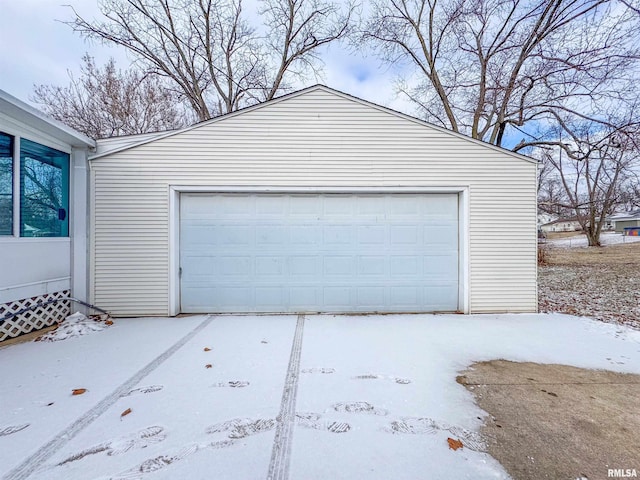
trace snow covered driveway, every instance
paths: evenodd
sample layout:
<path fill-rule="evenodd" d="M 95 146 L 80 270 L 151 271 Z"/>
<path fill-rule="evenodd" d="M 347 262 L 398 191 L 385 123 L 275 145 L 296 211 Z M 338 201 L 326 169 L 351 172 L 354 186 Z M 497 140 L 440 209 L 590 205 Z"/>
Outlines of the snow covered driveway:
<path fill-rule="evenodd" d="M 456 375 L 473 362 L 499 358 L 640 373 L 640 332 L 566 315 L 551 315 L 251 316 L 199 316 L 171 319 L 120 319 L 109 329 L 53 343 L 25 343 L 0 349 L 0 364 L 4 366 L 0 410 L 0 476 L 5 479 L 173 479 L 177 478 L 272 479 L 417 479 L 422 478 L 489 479 L 509 477 L 499 464 L 484 451 L 484 440 L 477 434 L 484 415 L 465 388 L 456 382 Z M 460 439 L 465 446 L 455 451 L 449 448 L 447 438 Z M 87 389 L 84 393 L 72 396 L 72 389 Z"/>

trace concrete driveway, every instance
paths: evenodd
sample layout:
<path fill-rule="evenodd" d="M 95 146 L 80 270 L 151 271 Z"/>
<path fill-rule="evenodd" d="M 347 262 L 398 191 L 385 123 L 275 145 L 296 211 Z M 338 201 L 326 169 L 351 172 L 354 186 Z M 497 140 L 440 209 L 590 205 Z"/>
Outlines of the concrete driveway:
<path fill-rule="evenodd" d="M 81 479 L 94 478 L 135 479 L 215 478 L 228 479 L 415 479 L 426 478 L 477 479 L 510 478 L 503 467 L 487 453 L 487 440 L 479 433 L 486 416 L 456 376 L 474 362 L 502 358 L 515 361 L 562 364 L 640 374 L 640 332 L 564 315 L 384 315 L 354 316 L 310 315 L 306 316 L 197 316 L 171 319 L 163 318 L 118 319 L 108 330 L 53 343 L 35 342 L 0 348 L 0 365 L 4 365 L 0 425 L 0 473 L 3 479 Z M 452 449 L 448 439 L 462 442 L 463 448 Z M 73 389 L 87 389 L 82 394 L 72 395 Z"/>

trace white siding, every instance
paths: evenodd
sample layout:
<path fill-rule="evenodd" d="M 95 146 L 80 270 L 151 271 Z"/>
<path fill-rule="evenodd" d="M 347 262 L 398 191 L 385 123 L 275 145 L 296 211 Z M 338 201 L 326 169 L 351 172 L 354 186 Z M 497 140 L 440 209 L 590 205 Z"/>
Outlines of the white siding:
<path fill-rule="evenodd" d="M 318 87 L 266 105 L 210 122 L 172 136 L 98 158 L 92 162 L 94 225 L 92 260 L 94 270 L 93 299 L 96 304 L 119 315 L 168 315 L 169 283 L 169 185 L 215 186 L 368 187 L 469 187 L 469 312 L 533 311 L 537 309 L 536 262 L 536 195 L 535 164 L 514 156 Z"/>

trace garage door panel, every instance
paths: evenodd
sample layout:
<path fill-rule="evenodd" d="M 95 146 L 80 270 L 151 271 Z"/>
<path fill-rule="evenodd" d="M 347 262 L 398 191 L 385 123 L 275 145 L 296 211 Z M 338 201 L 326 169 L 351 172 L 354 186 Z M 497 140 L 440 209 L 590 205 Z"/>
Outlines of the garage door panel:
<path fill-rule="evenodd" d="M 337 219 L 354 216 L 353 215 L 355 208 L 355 204 L 351 195 L 333 195 L 322 197 L 321 205 L 323 206 L 323 212 L 328 221 L 335 217 Z"/>
<path fill-rule="evenodd" d="M 418 309 L 421 303 L 420 300 L 420 287 L 412 286 L 394 286 L 389 289 L 390 303 L 400 310 L 405 310 Z"/>
<path fill-rule="evenodd" d="M 379 225 L 361 225 L 357 227 L 357 241 L 359 245 L 384 245 L 386 242 L 388 237 L 387 233 L 388 231 L 388 227 Z"/>
<path fill-rule="evenodd" d="M 364 217 L 378 216 L 386 214 L 387 203 L 388 201 L 385 196 L 377 195 L 362 195 L 357 197 L 356 202 L 356 210 L 358 214 Z"/>
<path fill-rule="evenodd" d="M 335 245 L 337 246 L 353 244 L 353 226 L 344 224 L 346 225 L 328 225 L 323 227 L 323 241 L 324 245 L 329 246 Z"/>
<path fill-rule="evenodd" d="M 293 256 L 289 258 L 289 262 L 290 268 L 289 272 L 291 276 L 307 276 L 314 279 L 319 271 L 319 264 L 321 263 L 321 259 L 315 256 L 308 255 L 306 256 Z"/>
<path fill-rule="evenodd" d="M 357 274 L 360 276 L 386 276 L 388 271 L 388 257 L 381 255 L 376 256 L 358 256 L 358 263 Z"/>
<path fill-rule="evenodd" d="M 448 255 L 432 256 L 434 255 L 424 256 L 423 271 L 426 277 L 436 280 L 441 278 L 446 280 L 449 273 L 455 268 L 457 268 L 457 255 L 452 253 Z"/>
<path fill-rule="evenodd" d="M 458 228 L 458 224 L 453 222 L 442 225 L 441 224 L 426 226 L 422 228 L 423 240 L 423 246 L 435 246 L 448 245 L 448 240 L 457 236 Z"/>
<path fill-rule="evenodd" d="M 342 311 L 349 310 L 352 304 L 352 289 L 348 286 L 338 286 L 334 287 L 322 287 L 323 300 L 323 304 L 327 305 L 328 308 L 334 311 Z"/>
<path fill-rule="evenodd" d="M 255 258 L 255 276 L 280 276 L 285 273 L 286 259 L 284 256 L 261 256 Z"/>
<path fill-rule="evenodd" d="M 450 283 L 448 284 L 444 284 L 436 285 L 432 285 L 422 288 L 423 300 L 426 305 L 430 305 L 435 311 L 441 310 L 445 306 L 456 300 L 456 296 L 454 296 L 453 289 L 454 285 Z"/>
<path fill-rule="evenodd" d="M 351 278 L 355 270 L 355 259 L 350 256 L 338 256 L 326 255 L 323 260 L 323 272 L 326 277 L 344 277 Z"/>
<path fill-rule="evenodd" d="M 299 225 L 293 228 L 290 228 L 290 232 L 289 236 L 291 246 L 298 246 L 303 245 L 306 246 L 317 245 L 321 243 L 321 229 L 319 226 L 309 225 Z"/>
<path fill-rule="evenodd" d="M 289 304 L 294 311 L 309 311 L 310 309 L 309 305 L 319 305 L 321 302 L 321 291 L 320 287 L 312 285 L 301 285 L 299 286 L 294 286 L 289 289 Z"/>
<path fill-rule="evenodd" d="M 390 241 L 391 245 L 400 245 L 405 246 L 412 245 L 416 245 L 421 242 L 420 229 L 417 225 L 412 225 L 408 226 L 404 225 L 397 225 L 390 229 Z"/>
<path fill-rule="evenodd" d="M 383 286 L 368 286 L 364 287 L 356 287 L 356 293 L 357 303 L 356 308 L 360 309 L 365 306 L 372 311 L 378 311 L 385 310 L 388 302 L 386 292 L 386 288 Z"/>
<path fill-rule="evenodd" d="M 278 309 L 282 304 L 286 303 L 286 293 L 283 287 L 263 286 L 255 287 L 255 303 L 257 308 L 266 311 L 273 311 Z"/>
<path fill-rule="evenodd" d="M 182 194 L 180 208 L 181 310 L 186 313 L 215 312 L 283 312 L 312 311 L 332 312 L 403 311 L 456 311 L 458 304 L 458 195 L 332 194 L 219 194 Z"/>
<path fill-rule="evenodd" d="M 210 232 L 212 236 L 211 240 L 214 244 L 222 246 L 229 245 L 250 245 L 253 240 L 253 236 L 254 232 L 252 227 L 240 225 L 222 225 L 215 228 Z"/>
<path fill-rule="evenodd" d="M 422 271 L 420 262 L 421 256 L 417 255 L 398 255 L 390 257 L 390 272 L 391 276 L 398 276 L 403 277 L 416 275 Z"/>
<path fill-rule="evenodd" d="M 263 195 L 256 197 L 255 212 L 260 215 L 281 217 L 287 210 L 288 197 L 283 195 Z"/>

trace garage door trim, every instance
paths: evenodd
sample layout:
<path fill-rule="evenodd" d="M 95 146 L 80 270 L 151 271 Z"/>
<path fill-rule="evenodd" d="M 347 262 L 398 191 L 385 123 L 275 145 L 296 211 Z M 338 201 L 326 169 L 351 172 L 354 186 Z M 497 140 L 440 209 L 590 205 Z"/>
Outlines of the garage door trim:
<path fill-rule="evenodd" d="M 458 210 L 459 257 L 458 261 L 459 295 L 458 303 L 460 310 L 464 313 L 469 313 L 469 186 L 433 186 L 359 187 L 322 187 L 318 186 L 306 187 L 264 186 L 199 186 L 171 185 L 169 191 L 169 314 L 173 316 L 180 314 L 180 273 L 179 269 L 180 247 L 180 217 L 180 193 L 201 193 L 222 194 L 227 193 L 250 194 L 262 194 L 266 193 L 283 194 L 309 193 L 326 194 L 334 193 L 351 194 L 414 194 L 447 193 L 459 194 Z"/>

